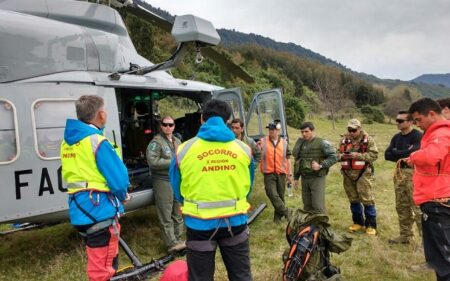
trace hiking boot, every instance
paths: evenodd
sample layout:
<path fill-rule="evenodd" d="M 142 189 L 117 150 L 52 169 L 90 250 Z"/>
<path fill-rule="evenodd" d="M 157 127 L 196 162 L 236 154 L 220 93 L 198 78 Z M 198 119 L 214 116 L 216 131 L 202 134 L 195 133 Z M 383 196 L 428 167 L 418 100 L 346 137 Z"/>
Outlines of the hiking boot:
<path fill-rule="evenodd" d="M 391 244 L 408 244 L 410 243 L 410 239 L 409 237 L 399 236 L 400 237 L 396 237 L 388 240 L 388 243 Z"/>
<path fill-rule="evenodd" d="M 367 227 L 366 232 L 367 235 L 376 235 L 377 233 L 376 229 L 371 227 Z"/>
<path fill-rule="evenodd" d="M 432 270 L 434 269 L 426 262 L 419 264 L 410 266 L 410 270 L 414 272 L 433 271 Z"/>
<path fill-rule="evenodd" d="M 186 248 L 186 244 L 185 241 L 178 241 L 178 242 L 174 244 L 170 247 L 169 246 L 168 252 L 171 253 L 178 252 L 184 250 Z"/>
<path fill-rule="evenodd" d="M 360 231 L 364 231 L 365 229 L 365 227 L 361 225 L 357 224 L 354 224 L 348 228 L 348 231 L 352 233 L 355 232 Z"/>

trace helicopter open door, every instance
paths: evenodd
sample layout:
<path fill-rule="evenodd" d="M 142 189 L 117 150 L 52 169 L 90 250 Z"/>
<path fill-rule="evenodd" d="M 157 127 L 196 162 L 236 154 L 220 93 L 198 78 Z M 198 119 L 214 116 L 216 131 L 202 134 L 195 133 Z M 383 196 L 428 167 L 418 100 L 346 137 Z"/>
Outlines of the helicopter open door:
<path fill-rule="evenodd" d="M 230 88 L 232 89 L 228 89 L 213 91 L 213 99 L 217 99 L 222 100 L 226 102 L 231 106 L 232 110 L 232 119 L 237 118 L 241 119 L 245 124 L 245 119 L 243 103 L 241 95 L 240 88 Z"/>
<path fill-rule="evenodd" d="M 247 116 L 245 124 L 248 136 L 256 140 L 261 138 L 267 134 L 267 130 L 264 128 L 271 122 L 276 121 L 281 124 L 281 131 L 280 135 L 284 137 L 289 141 L 288 136 L 286 122 L 286 117 L 284 107 L 284 103 L 281 89 L 274 89 L 256 93 L 253 98 Z"/>

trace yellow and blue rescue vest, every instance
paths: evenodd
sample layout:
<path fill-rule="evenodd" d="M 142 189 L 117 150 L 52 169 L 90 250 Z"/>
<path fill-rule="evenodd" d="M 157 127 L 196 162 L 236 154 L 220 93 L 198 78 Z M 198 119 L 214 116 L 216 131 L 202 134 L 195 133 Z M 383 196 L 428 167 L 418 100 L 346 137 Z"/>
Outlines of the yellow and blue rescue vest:
<path fill-rule="evenodd" d="M 94 190 L 102 192 L 110 192 L 106 180 L 97 168 L 95 155 L 100 144 L 104 141 L 108 141 L 104 136 L 97 134 L 93 134 L 84 138 L 80 141 L 72 145 L 67 144 L 64 140 L 61 144 L 61 151 L 62 173 L 63 177 L 67 183 L 68 194 L 73 194 L 80 191 L 90 190 Z M 121 159 L 119 149 L 115 148 L 117 154 Z"/>
<path fill-rule="evenodd" d="M 246 214 L 250 206 L 247 200 L 247 196 L 251 187 L 249 166 L 252 158 L 250 147 L 237 139 L 229 142 L 212 142 L 196 137 L 178 146 L 177 152 L 177 162 L 182 179 L 180 187 L 180 192 L 184 200 L 181 212 L 185 215 L 202 219 L 213 219 L 230 217 L 239 214 Z M 242 179 L 249 179 L 247 182 Z"/>

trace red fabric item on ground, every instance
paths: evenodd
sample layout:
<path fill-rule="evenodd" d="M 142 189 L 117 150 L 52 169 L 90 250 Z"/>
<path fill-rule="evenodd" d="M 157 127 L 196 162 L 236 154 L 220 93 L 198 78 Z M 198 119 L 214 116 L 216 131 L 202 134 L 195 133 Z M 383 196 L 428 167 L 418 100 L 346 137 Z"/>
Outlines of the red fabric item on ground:
<path fill-rule="evenodd" d="M 104 247 L 95 248 L 91 248 L 86 245 L 86 251 L 88 260 L 87 267 L 87 275 L 90 281 L 106 281 L 111 279 L 114 275 L 116 271 L 113 267 L 113 262 L 114 258 L 118 256 L 119 246 L 119 235 L 116 235 L 114 228 L 112 225 L 108 228 L 111 235 L 108 245 Z M 116 226 L 120 234 L 120 225 L 118 222 Z"/>
<path fill-rule="evenodd" d="M 177 260 L 169 265 L 164 271 L 160 281 L 188 281 L 188 269 L 186 261 L 182 260 Z"/>

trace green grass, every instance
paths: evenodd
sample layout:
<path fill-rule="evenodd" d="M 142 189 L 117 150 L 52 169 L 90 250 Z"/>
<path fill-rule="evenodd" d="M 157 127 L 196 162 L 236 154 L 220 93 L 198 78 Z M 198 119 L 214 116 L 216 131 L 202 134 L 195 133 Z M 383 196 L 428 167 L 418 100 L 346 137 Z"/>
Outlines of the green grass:
<path fill-rule="evenodd" d="M 352 247 L 346 252 L 332 256 L 332 263 L 340 267 L 345 280 L 393 280 L 418 280 L 434 280 L 434 273 L 430 271 L 422 272 L 410 272 L 409 266 L 422 263 L 424 259 L 419 238 L 414 245 L 388 245 L 387 240 L 391 237 L 398 235 L 398 220 L 396 212 L 392 179 L 394 164 L 384 161 L 383 153 L 396 129 L 394 125 L 382 124 L 364 125 L 370 134 L 374 136 L 380 151 L 379 159 L 375 162 L 376 178 L 374 185 L 378 215 L 378 236 L 372 237 L 362 234 L 354 235 Z M 86 260 L 81 239 L 68 223 L 37 230 L 23 232 L 0 238 L 0 280 L 86 280 L 85 271 Z M 251 226 L 251 261 L 254 280 L 279 280 L 282 265 L 281 256 L 287 244 L 284 234 L 285 225 L 273 225 L 272 220 L 273 209 L 265 195 L 261 176 L 258 171 L 251 202 L 255 207 L 263 201 L 269 206 Z M 160 239 L 154 207 L 150 207 L 126 215 L 122 220 L 123 236 L 142 261 L 146 262 L 153 258 L 157 258 L 165 254 L 165 247 Z M 351 223 L 351 218 L 348 201 L 342 186 L 342 178 L 336 164 L 327 176 L 327 188 L 326 201 L 332 227 L 335 231 L 344 232 Z M 332 131 L 331 122 L 324 120 L 311 120 L 315 123 L 318 136 L 328 139 L 336 146 L 346 126 L 346 121 L 337 122 L 337 131 Z M 215 280 L 227 280 L 225 270 L 218 254 Z M 290 207 L 301 207 L 300 191 L 296 190 L 294 197 L 286 199 Z M 299 136 L 298 130 L 290 130 L 291 146 Z M 128 258 L 121 252 L 121 266 L 130 264 Z M 159 280 L 157 275 L 151 280 Z"/>

